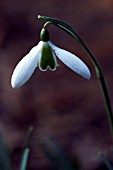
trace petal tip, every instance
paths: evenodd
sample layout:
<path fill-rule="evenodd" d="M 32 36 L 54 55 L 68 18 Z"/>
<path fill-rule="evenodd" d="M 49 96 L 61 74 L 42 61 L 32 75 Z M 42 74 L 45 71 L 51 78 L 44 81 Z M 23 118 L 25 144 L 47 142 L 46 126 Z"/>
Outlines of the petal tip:
<path fill-rule="evenodd" d="M 87 77 L 88 81 L 89 79 L 90 81 L 91 75 L 90 73 Z"/>
<path fill-rule="evenodd" d="M 13 89 L 15 89 L 21 87 L 24 83 L 20 80 L 19 79 L 19 78 L 14 75 L 14 72 L 11 78 L 11 85 Z"/>
<path fill-rule="evenodd" d="M 87 69 L 84 73 L 83 77 L 89 80 L 90 80 L 91 76 L 90 70 L 89 70 L 87 66 Z"/>
<path fill-rule="evenodd" d="M 12 77 L 11 82 L 11 87 L 14 89 L 18 88 L 18 86 L 14 80 L 13 79 Z"/>

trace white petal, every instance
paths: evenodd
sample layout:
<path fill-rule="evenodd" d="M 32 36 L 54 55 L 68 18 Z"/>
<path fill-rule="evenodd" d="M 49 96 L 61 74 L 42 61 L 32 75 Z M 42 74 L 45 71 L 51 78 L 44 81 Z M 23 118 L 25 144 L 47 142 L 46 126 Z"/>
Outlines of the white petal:
<path fill-rule="evenodd" d="M 40 41 L 37 46 L 33 47 L 30 51 L 18 64 L 14 70 L 13 75 L 12 73 L 11 84 L 13 88 L 17 88 L 21 86 L 26 83 L 29 78 L 30 78 L 34 71 L 37 66 L 38 62 L 39 62 L 39 58 L 42 45 L 42 44 Z"/>
<path fill-rule="evenodd" d="M 59 59 L 67 66 L 75 72 L 79 74 L 85 78 L 90 79 L 91 75 L 89 70 L 85 63 L 78 58 L 78 57 L 71 53 L 56 46 L 51 42 L 49 41 L 50 46 L 52 47 L 56 54 Z"/>

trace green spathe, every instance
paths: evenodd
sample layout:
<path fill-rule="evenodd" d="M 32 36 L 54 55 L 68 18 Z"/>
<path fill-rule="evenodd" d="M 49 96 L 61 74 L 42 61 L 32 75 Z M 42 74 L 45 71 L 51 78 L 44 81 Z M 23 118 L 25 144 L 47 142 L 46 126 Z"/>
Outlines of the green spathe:
<path fill-rule="evenodd" d="M 43 45 L 41 54 L 39 64 L 40 69 L 44 71 L 47 70 L 48 66 L 51 70 L 55 70 L 57 65 L 56 63 L 55 54 L 54 52 L 48 43 L 49 42 L 44 42 Z"/>

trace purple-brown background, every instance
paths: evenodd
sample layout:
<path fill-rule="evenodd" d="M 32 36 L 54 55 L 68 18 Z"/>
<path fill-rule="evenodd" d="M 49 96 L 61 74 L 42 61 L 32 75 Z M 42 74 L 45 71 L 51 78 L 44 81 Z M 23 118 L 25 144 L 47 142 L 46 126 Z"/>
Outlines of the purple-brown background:
<path fill-rule="evenodd" d="M 113 40 L 113 0 L 67 0 L 63 1 L 55 0 L 38 1 L 40 0 L 1 0 L 0 3 L 0 130 L 2 133 L 5 141 L 10 149 L 10 152 L 14 168 L 18 170 L 18 166 L 20 158 L 19 148 L 21 148 L 25 133 L 29 125 L 33 125 L 35 129 L 31 142 L 31 151 L 28 168 L 32 170 L 42 170 L 46 169 L 50 166 L 42 152 L 38 146 L 38 140 L 40 135 L 46 135 L 51 134 L 58 140 L 65 151 L 72 158 L 76 153 L 79 156 L 81 164 L 81 168 L 85 170 L 92 170 L 97 168 L 102 163 L 97 153 L 102 150 L 107 156 L 112 145 L 105 107 L 98 82 L 95 73 L 94 68 L 82 47 L 68 35 L 59 29 L 52 25 L 48 27 L 51 40 L 57 45 L 72 52 L 78 56 L 87 64 L 91 71 L 92 76 L 89 82 L 71 71 L 59 61 L 60 67 L 54 72 L 49 71 L 45 72 L 41 72 L 38 67 L 31 79 L 22 87 L 15 90 L 11 88 L 10 81 L 11 75 L 15 66 L 18 62 L 30 49 L 39 42 L 39 34 L 44 22 L 44 21 L 36 19 L 38 14 L 61 19 L 65 21 L 75 28 L 80 36 L 81 36 L 100 63 L 104 73 L 112 105 L 113 103 Z"/>

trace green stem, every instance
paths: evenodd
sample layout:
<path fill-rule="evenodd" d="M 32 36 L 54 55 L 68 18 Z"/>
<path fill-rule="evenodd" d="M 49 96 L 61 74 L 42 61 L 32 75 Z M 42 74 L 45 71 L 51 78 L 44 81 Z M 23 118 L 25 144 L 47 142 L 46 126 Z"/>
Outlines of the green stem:
<path fill-rule="evenodd" d="M 74 29 L 69 25 L 63 21 L 62 21 L 58 19 L 52 18 L 45 16 L 40 16 L 39 14 L 38 18 L 41 19 L 43 19 L 50 22 L 63 30 L 73 37 L 75 39 L 78 41 L 88 54 L 90 58 L 92 63 L 94 66 L 98 80 L 99 80 L 101 88 L 105 103 L 108 119 L 111 131 L 112 136 L 113 138 L 113 117 L 112 110 L 110 102 L 110 100 L 106 85 L 104 78 L 104 76 L 101 68 L 98 62 L 94 56 L 91 52 L 86 45 L 78 35 Z"/>
<path fill-rule="evenodd" d="M 29 144 L 31 138 L 34 128 L 33 126 L 30 126 L 28 129 L 25 139 L 23 148 L 27 148 Z"/>
<path fill-rule="evenodd" d="M 24 149 L 21 161 L 20 166 L 20 170 L 26 170 L 27 166 L 28 158 L 30 149 L 27 147 L 25 148 Z"/>
<path fill-rule="evenodd" d="M 31 137 L 31 136 L 33 132 L 33 128 L 34 130 L 33 126 L 30 126 L 28 129 L 25 139 L 23 148 L 21 161 L 20 166 L 20 170 L 26 170 L 27 166 L 28 159 L 30 148 L 29 149 L 29 144 Z"/>
<path fill-rule="evenodd" d="M 109 123 L 111 131 L 112 136 L 113 138 L 113 117 L 111 105 L 109 96 L 106 85 L 104 78 L 104 76 L 101 68 L 99 64 L 94 56 L 83 42 L 82 41 L 82 45 L 90 57 L 91 60 L 94 66 L 96 73 L 98 79 L 100 84 L 101 90 L 104 98 L 107 114 Z"/>
<path fill-rule="evenodd" d="M 43 27 L 44 28 L 45 28 L 50 24 L 52 23 L 49 21 L 45 23 Z"/>

